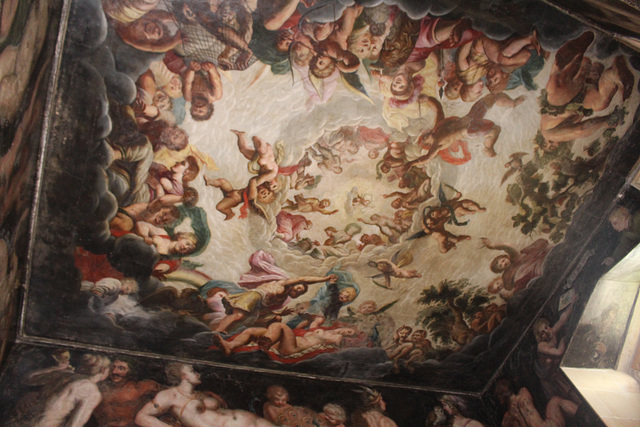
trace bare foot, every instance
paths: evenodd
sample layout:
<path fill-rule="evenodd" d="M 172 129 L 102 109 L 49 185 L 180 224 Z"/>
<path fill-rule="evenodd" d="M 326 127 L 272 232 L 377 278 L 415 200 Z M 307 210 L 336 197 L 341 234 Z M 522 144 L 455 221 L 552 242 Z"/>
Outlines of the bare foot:
<path fill-rule="evenodd" d="M 226 342 L 220 334 L 217 333 L 213 335 L 213 340 L 215 345 L 218 346 L 221 351 L 223 351 L 226 357 L 230 357 L 233 351 L 229 344 Z"/>
<path fill-rule="evenodd" d="M 501 126 L 495 125 L 491 130 L 485 137 L 484 148 L 485 154 L 489 157 L 495 157 L 497 154 L 494 149 L 495 144 L 501 132 Z"/>
<path fill-rule="evenodd" d="M 489 157 L 495 157 L 497 154 L 493 148 L 494 147 L 486 147 L 484 148 L 485 154 Z"/>
<path fill-rule="evenodd" d="M 310 166 L 312 163 L 310 158 L 309 157 L 309 153 L 305 151 L 305 153 L 303 157 L 298 164 L 298 167 L 303 167 Z"/>
<path fill-rule="evenodd" d="M 219 211 L 224 214 L 225 214 L 225 221 L 232 219 L 235 215 L 235 213 L 233 211 L 229 210 L 227 211 Z"/>

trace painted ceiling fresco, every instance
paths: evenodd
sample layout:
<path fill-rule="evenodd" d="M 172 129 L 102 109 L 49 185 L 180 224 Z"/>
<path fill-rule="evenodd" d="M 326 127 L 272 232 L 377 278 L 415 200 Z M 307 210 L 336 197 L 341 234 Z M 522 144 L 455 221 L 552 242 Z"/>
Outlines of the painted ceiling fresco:
<path fill-rule="evenodd" d="M 56 237 L 40 219 L 37 237 L 48 245 L 73 245 L 73 260 L 43 246 L 36 250 L 26 312 L 27 333 L 97 345 L 194 358 L 203 362 L 394 384 L 481 391 L 558 283 L 537 280 L 552 267 L 559 275 L 570 262 L 565 240 L 572 230 L 587 235 L 572 219 L 594 199 L 593 191 L 632 120 L 639 100 L 633 55 L 596 32 L 537 2 L 486 3 L 474 9 L 441 2 L 255 1 L 102 0 L 81 2 L 73 12 L 63 60 L 66 82 L 74 81 L 57 101 L 77 129 L 49 145 L 44 174 L 42 216 L 58 210 L 58 202 L 76 197 L 62 216 L 76 228 L 58 228 Z M 576 299 L 570 291 L 564 296 L 563 309 Z M 55 287 L 46 271 L 56 271 Z M 55 170 L 62 179 L 46 180 Z"/>
<path fill-rule="evenodd" d="M 338 427 L 347 425 L 390 426 L 442 425 L 444 419 L 465 422 L 471 427 L 490 425 L 491 417 L 484 414 L 482 404 L 476 400 L 449 394 L 432 394 L 414 390 L 399 391 L 388 387 L 371 388 L 347 383 L 339 384 L 307 378 L 284 378 L 278 375 L 260 375 L 225 368 L 133 357 L 121 354 L 71 350 L 60 347 L 40 347 L 18 346 L 6 369 L 7 374 L 2 382 L 0 409 L 4 411 L 0 426 L 29 426 L 42 419 L 52 426 L 61 420 L 71 419 L 79 425 L 94 426 L 124 425 L 137 426 L 157 425 L 170 426 L 223 426 L 234 419 L 239 426 L 261 426 Z M 186 390 L 171 383 L 181 369 L 189 373 L 194 398 L 189 406 L 184 405 Z M 72 398 L 83 403 L 77 410 L 70 405 L 53 412 L 43 402 L 52 401 L 63 402 Z M 152 404 L 179 390 L 171 404 L 162 406 L 154 415 L 150 415 Z M 208 403 L 206 410 L 199 410 L 200 417 L 195 417 L 197 406 L 194 402 Z M 110 362 L 113 369 L 96 372 Z M 93 397 L 102 394 L 99 404 Z M 375 399 L 381 402 L 378 410 Z"/>

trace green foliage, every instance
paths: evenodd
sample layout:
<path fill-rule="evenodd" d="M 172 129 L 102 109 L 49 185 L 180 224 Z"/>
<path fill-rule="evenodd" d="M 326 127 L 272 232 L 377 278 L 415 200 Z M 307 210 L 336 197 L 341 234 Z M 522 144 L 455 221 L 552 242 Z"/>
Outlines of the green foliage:
<path fill-rule="evenodd" d="M 563 239 L 577 207 L 582 204 L 599 178 L 608 153 L 619 138 L 613 135 L 615 128 L 611 127 L 603 132 L 601 138 L 596 138 L 584 150 L 586 157 L 576 157 L 572 151 L 573 141 L 558 142 L 556 150 L 541 150 L 546 142 L 539 132 L 534 140 L 539 149 L 535 151 L 534 159 L 523 165 L 514 182 L 507 186 L 507 202 L 518 207 L 518 212 L 511 217 L 514 228 L 519 228 L 524 235 L 547 234 L 551 241 L 558 243 Z M 612 126 L 621 123 L 626 111 L 622 108 L 615 110 L 611 119 Z"/>
<path fill-rule="evenodd" d="M 442 343 L 447 343 L 451 341 L 447 325 L 453 323 L 454 319 L 453 314 L 446 305 L 439 305 L 426 308 L 418 312 L 417 320 L 417 324 L 421 324 L 424 328 L 429 330 L 431 337 Z"/>
<path fill-rule="evenodd" d="M 446 303 L 449 298 L 455 299 L 462 295 L 462 288 L 471 286 L 471 283 L 466 279 L 462 279 L 458 281 L 453 281 L 445 279 L 436 287 L 426 288 L 421 292 L 421 296 L 418 300 L 418 303 L 427 305 L 435 302 L 442 303 Z"/>
<path fill-rule="evenodd" d="M 422 290 L 417 303 L 427 306 L 418 312 L 416 323 L 429 330 L 431 337 L 446 345 L 453 343 L 449 330 L 455 321 L 455 315 L 449 304 L 453 304 L 455 308 L 461 311 L 466 318 L 471 318 L 474 313 L 482 309 L 490 300 L 489 295 L 485 289 L 472 284 L 468 279 L 464 278 L 456 281 L 447 279 L 442 281 L 437 285 Z"/>
<path fill-rule="evenodd" d="M 512 184 L 507 185 L 507 198 L 510 203 L 514 205 L 516 205 L 518 201 L 522 198 L 523 195 L 522 188 L 516 183 Z"/>
<path fill-rule="evenodd" d="M 594 156 L 597 152 L 599 152 L 601 148 L 601 144 L 599 140 L 600 139 L 596 139 L 585 148 L 585 152 L 590 156 Z"/>

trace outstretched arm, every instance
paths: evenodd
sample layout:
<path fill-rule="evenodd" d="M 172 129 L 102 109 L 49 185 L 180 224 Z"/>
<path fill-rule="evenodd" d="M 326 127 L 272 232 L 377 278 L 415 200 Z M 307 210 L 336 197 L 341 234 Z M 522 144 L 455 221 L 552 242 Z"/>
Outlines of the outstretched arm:
<path fill-rule="evenodd" d="M 405 173 L 415 166 L 422 166 L 426 164 L 431 160 L 437 156 L 440 149 L 440 145 L 434 141 L 429 150 L 426 154 L 404 164 L 402 168 L 401 172 Z"/>
<path fill-rule="evenodd" d="M 572 302 L 566 309 L 552 328 L 553 333 L 558 334 L 562 329 L 568 321 L 571 314 L 573 310 L 575 300 L 578 298 L 575 295 L 572 301 Z"/>
<path fill-rule="evenodd" d="M 182 196 L 173 194 L 166 194 L 155 200 L 161 201 L 164 206 L 172 206 L 178 203 L 182 202 L 183 198 Z"/>
<path fill-rule="evenodd" d="M 400 196 L 401 197 L 406 196 L 410 194 L 410 192 L 408 192 L 394 191 L 394 192 L 387 194 L 383 194 L 383 198 L 388 198 L 396 196 Z"/>
<path fill-rule="evenodd" d="M 318 213 L 319 212 L 325 215 L 332 215 L 338 212 L 338 210 L 329 211 L 323 208 L 319 209 L 318 208 Z"/>
<path fill-rule="evenodd" d="M 287 288 L 293 286 L 300 284 L 305 284 L 307 285 L 326 282 L 333 283 L 337 282 L 339 276 L 332 274 L 324 277 L 312 276 L 303 276 L 295 278 L 284 280 L 282 284 Z"/>
<path fill-rule="evenodd" d="M 504 243 L 500 243 L 492 244 L 490 240 L 486 238 L 481 238 L 484 247 L 494 250 L 501 250 L 507 253 L 507 254 L 512 260 L 517 258 L 521 254 L 518 250 L 513 247 L 509 245 Z"/>

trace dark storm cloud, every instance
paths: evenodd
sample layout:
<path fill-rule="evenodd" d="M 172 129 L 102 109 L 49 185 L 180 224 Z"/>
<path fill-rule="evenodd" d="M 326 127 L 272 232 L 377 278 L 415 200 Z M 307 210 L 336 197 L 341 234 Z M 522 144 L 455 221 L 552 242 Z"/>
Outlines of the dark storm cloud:
<path fill-rule="evenodd" d="M 536 29 L 542 44 L 548 50 L 556 50 L 566 41 L 577 35 L 584 30 L 584 25 L 555 8 L 537 0 L 494 0 L 476 1 L 472 3 L 459 0 L 356 0 L 355 2 L 365 7 L 373 7 L 383 3 L 390 5 L 396 5 L 412 19 L 420 19 L 428 14 L 432 16 L 447 16 L 453 18 L 467 17 L 472 20 L 474 28 L 495 39 L 501 40 L 515 34 L 524 34 Z M 339 17 L 347 6 L 354 4 L 353 0 L 335 0 L 320 3 L 316 6 L 310 8 L 303 14 L 308 19 L 321 22 L 330 22 Z"/>
<path fill-rule="evenodd" d="M 390 5 L 396 5 L 412 19 L 420 19 L 428 14 L 435 16 L 439 16 L 447 13 L 455 9 L 461 2 L 460 0 L 359 0 L 354 2 L 365 7 L 373 7 L 383 3 Z M 332 1 L 326 1 L 310 8 L 302 14 L 308 19 L 319 22 L 330 22 L 334 21 L 341 16 L 345 8 L 353 4 L 354 0 L 336 0 Z"/>
<path fill-rule="evenodd" d="M 117 71 L 121 72 L 129 76 L 135 80 L 148 69 L 151 62 L 163 59 L 164 53 L 159 53 L 145 52 L 137 49 L 123 42 L 110 26 L 105 43 L 109 50 L 112 54 L 115 61 Z"/>
<path fill-rule="evenodd" d="M 102 74 L 109 98 L 123 104 L 129 104 L 134 101 L 136 94 L 136 88 L 134 80 L 126 74 L 116 70 L 116 63 L 109 48 L 105 46 L 100 46 L 92 55 L 90 59 L 93 66 Z"/>
<path fill-rule="evenodd" d="M 104 42 L 107 32 L 107 25 L 106 18 L 102 10 L 101 2 L 96 0 L 88 0 L 84 1 L 74 1 L 69 19 L 68 30 L 66 36 L 67 41 L 71 44 L 70 48 L 65 50 L 72 55 L 84 55 L 100 46 Z"/>
<path fill-rule="evenodd" d="M 138 277 L 150 276 L 153 264 L 157 261 L 157 255 L 142 239 L 122 238 L 115 239 L 110 233 L 109 222 L 116 214 L 118 207 L 116 199 L 109 190 L 106 170 L 113 159 L 112 150 L 105 139 L 113 129 L 109 113 L 109 103 L 131 104 L 136 97 L 135 74 L 147 69 L 149 60 L 158 55 L 148 55 L 130 62 L 126 68 L 129 73 L 119 70 L 116 65 L 122 60 L 114 59 L 113 50 L 106 44 L 113 38 L 99 0 L 86 0 L 74 2 L 69 24 L 68 44 L 63 65 L 66 83 L 63 90 L 65 114 L 69 119 L 68 139 L 73 143 L 60 148 L 59 160 L 61 170 L 66 170 L 77 184 L 56 186 L 52 190 L 52 200 L 58 205 L 69 211 L 67 215 L 78 231 L 78 244 L 97 254 L 107 254 L 115 267 L 127 275 Z M 66 175 L 62 173 L 60 183 L 68 182 Z"/>
<path fill-rule="evenodd" d="M 127 276 L 134 277 L 147 277 L 151 275 L 152 271 L 152 267 L 159 259 L 157 252 L 140 237 L 134 234 L 126 234 L 117 240 L 112 252 L 109 255 L 109 260 L 112 265 Z"/>
<path fill-rule="evenodd" d="M 456 7 L 462 3 L 460 0 L 433 0 L 429 1 L 417 0 L 387 0 L 386 4 L 395 4 L 409 16 L 414 19 L 419 19 L 428 14 L 435 16 L 443 15 L 456 9 Z M 364 5 L 364 1 L 360 3 Z"/>

